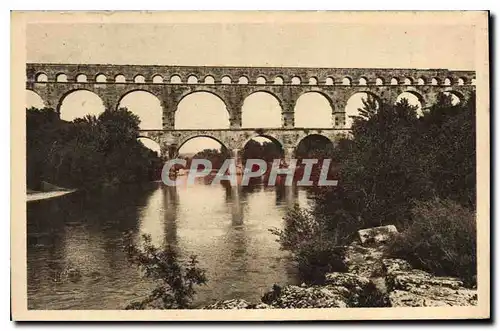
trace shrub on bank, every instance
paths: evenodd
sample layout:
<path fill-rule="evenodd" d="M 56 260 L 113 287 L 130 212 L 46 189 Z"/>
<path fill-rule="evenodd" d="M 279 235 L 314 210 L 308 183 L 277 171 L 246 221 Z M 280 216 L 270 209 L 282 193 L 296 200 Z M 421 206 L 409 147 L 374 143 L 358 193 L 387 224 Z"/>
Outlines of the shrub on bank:
<path fill-rule="evenodd" d="M 322 284 L 324 281 L 325 273 L 335 271 L 346 271 L 346 267 L 343 261 L 343 247 L 339 245 L 335 238 L 310 212 L 296 205 L 289 210 L 284 218 L 284 226 L 283 231 L 275 228 L 269 230 L 277 236 L 282 249 L 290 251 L 298 265 L 298 270 L 302 281 L 312 284 Z"/>
<path fill-rule="evenodd" d="M 396 257 L 402 258 L 411 263 L 414 267 L 424 269 L 439 275 L 448 275 L 462 278 L 466 284 L 470 286 L 475 284 L 476 268 L 476 224 L 474 212 L 453 201 L 436 199 L 424 202 L 418 202 L 412 211 L 412 223 L 408 228 L 394 238 L 389 248 L 390 254 Z"/>
<path fill-rule="evenodd" d="M 125 309 L 146 309 L 150 308 L 161 309 L 183 309 L 190 308 L 191 302 L 195 293 L 194 286 L 205 284 L 207 280 L 204 270 L 198 267 L 198 262 L 195 256 L 191 256 L 188 262 L 179 261 L 179 257 L 174 248 L 169 245 L 163 249 L 159 249 L 152 244 L 150 235 L 143 235 L 141 246 L 133 243 L 132 238 L 127 238 L 126 249 L 129 261 L 139 267 L 146 277 L 155 281 L 156 286 L 147 297 L 129 304 Z"/>

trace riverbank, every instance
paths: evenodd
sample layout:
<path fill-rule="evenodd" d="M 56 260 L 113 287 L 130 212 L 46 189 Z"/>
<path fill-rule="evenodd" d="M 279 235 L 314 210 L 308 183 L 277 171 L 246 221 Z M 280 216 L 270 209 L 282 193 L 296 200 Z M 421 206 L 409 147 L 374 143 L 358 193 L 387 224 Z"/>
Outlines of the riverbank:
<path fill-rule="evenodd" d="M 332 272 L 325 275 L 325 284 L 311 286 L 304 284 L 299 286 L 289 285 L 282 287 L 274 285 L 271 291 L 262 296 L 261 302 L 253 303 L 238 299 L 219 301 L 205 307 L 203 309 L 256 309 L 289 308 L 331 308 L 364 307 L 426 307 L 449 306 L 470 306 L 477 305 L 477 289 L 466 288 L 460 279 L 452 277 L 439 277 L 418 269 L 414 269 L 406 260 L 389 258 L 385 254 L 387 241 L 392 233 L 397 232 L 395 226 L 387 226 L 358 231 L 358 238 L 350 245 L 346 247 L 344 259 L 348 269 L 347 272 Z"/>

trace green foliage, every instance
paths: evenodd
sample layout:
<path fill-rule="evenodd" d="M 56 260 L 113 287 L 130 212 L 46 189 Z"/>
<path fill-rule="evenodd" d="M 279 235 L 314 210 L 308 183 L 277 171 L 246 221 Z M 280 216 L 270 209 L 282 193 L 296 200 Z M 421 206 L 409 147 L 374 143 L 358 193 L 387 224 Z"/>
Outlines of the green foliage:
<path fill-rule="evenodd" d="M 320 284 L 324 282 L 325 273 L 335 271 L 345 271 L 346 269 L 343 259 L 343 247 L 337 246 L 336 240 L 323 228 L 321 223 L 309 212 L 296 205 L 288 211 L 284 219 L 285 225 L 283 231 L 275 228 L 269 230 L 277 236 L 282 249 L 291 251 L 295 260 L 298 265 L 299 273 L 303 281 L 315 284 Z"/>
<path fill-rule="evenodd" d="M 392 255 L 406 259 L 414 266 L 427 270 L 439 275 L 451 275 L 460 277 L 469 285 L 475 284 L 476 266 L 476 225 L 475 216 L 473 212 L 453 201 L 436 199 L 424 202 L 420 202 L 412 209 L 412 222 L 409 228 L 394 238 L 389 250 Z"/>
<path fill-rule="evenodd" d="M 90 188 L 105 185 L 112 185 L 120 183 L 128 183 L 156 179 L 161 170 L 161 161 L 156 154 L 142 145 L 137 139 L 139 127 L 139 118 L 124 108 L 112 111 L 108 110 L 97 116 L 87 116 L 68 122 L 60 120 L 58 115 L 53 109 L 27 109 L 27 183 L 30 188 L 37 189 L 40 182 L 45 181 L 67 187 Z"/>
<path fill-rule="evenodd" d="M 125 309 L 144 309 L 152 307 L 162 309 L 184 309 L 189 308 L 193 297 L 195 293 L 194 287 L 206 283 L 207 279 L 205 275 L 205 271 L 197 267 L 198 263 L 196 256 L 192 255 L 187 262 L 181 263 L 174 247 L 167 245 L 164 249 L 160 249 L 152 244 L 150 235 L 143 234 L 142 248 L 134 244 L 129 237 L 126 249 L 129 261 L 139 267 L 146 277 L 151 279 L 155 282 L 156 286 L 147 297 L 129 304 Z"/>
<path fill-rule="evenodd" d="M 362 114 L 354 121 L 352 138 L 341 141 L 335 151 L 340 163 L 339 186 L 326 189 L 316 196 L 315 215 L 331 222 L 336 226 L 347 223 L 358 223 L 360 227 L 366 227 L 393 224 L 400 228 L 405 228 L 408 224 L 415 201 L 424 201 L 437 197 L 452 199 L 472 208 L 475 202 L 475 132 L 474 128 L 475 106 L 473 101 L 461 106 L 452 106 L 449 98 L 443 95 L 435 106 L 421 118 L 417 118 L 416 109 L 403 99 L 395 105 L 382 104 L 379 108 L 366 103 Z"/>
<path fill-rule="evenodd" d="M 442 95 L 438 101 L 423 118 L 423 124 L 426 135 L 421 153 L 427 156 L 427 167 L 430 172 L 437 196 L 454 200 L 465 206 L 474 208 L 476 203 L 476 146 L 475 111 L 476 107 L 474 94 L 465 105 L 452 105 L 450 97 Z"/>

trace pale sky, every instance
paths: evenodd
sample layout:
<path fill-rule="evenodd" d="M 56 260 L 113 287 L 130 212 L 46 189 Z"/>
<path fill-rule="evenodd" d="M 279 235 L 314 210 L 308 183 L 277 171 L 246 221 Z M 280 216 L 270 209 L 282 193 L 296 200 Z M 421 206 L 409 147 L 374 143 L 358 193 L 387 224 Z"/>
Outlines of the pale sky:
<path fill-rule="evenodd" d="M 460 25 L 415 25 L 410 19 L 408 23 L 387 25 L 373 24 L 367 25 L 353 24 L 323 23 L 316 25 L 297 23 L 280 24 L 266 23 L 253 24 L 249 23 L 229 24 L 218 23 L 180 24 L 29 24 L 27 30 L 27 62 L 137 64 L 194 65 L 353 67 L 380 67 L 474 69 L 474 31 L 472 26 Z M 178 128 L 189 128 L 206 127 L 219 128 L 228 127 L 228 116 L 220 100 L 206 93 L 192 95 L 182 101 L 176 114 L 176 124 Z M 279 106 L 268 93 L 249 96 L 243 107 L 243 127 L 274 127 L 282 125 Z M 330 126 L 332 121 L 328 104 L 319 95 L 309 94 L 302 97 L 296 106 L 296 126 L 315 127 Z M 140 116 L 142 128 L 161 128 L 161 114 L 159 110 L 159 100 L 144 92 L 136 92 L 123 99 L 120 105 L 125 106 Z M 97 114 L 103 111 L 102 102 L 90 93 L 80 91 L 68 96 L 64 101 L 61 111 L 63 119 L 72 119 L 90 112 Z M 214 148 L 218 145 L 201 138 L 184 144 L 183 152 L 194 152 L 203 148 Z M 359 95 L 347 111 L 354 112 L 362 104 Z M 27 104 L 37 104 L 36 97 L 30 96 Z M 268 119 L 262 124 L 262 116 Z M 312 110 L 316 116 L 309 116 Z"/>
<path fill-rule="evenodd" d="M 101 63 L 122 64 L 202 65 L 280 66 L 345 67 L 378 67 L 474 69 L 474 53 L 469 51 L 474 48 L 474 31 L 472 26 L 460 25 L 435 26 L 431 25 L 416 25 L 410 20 L 407 24 L 373 25 L 323 23 L 316 25 L 300 23 L 278 24 L 274 23 L 260 24 L 157 24 L 29 24 L 27 30 L 27 62 Z"/>

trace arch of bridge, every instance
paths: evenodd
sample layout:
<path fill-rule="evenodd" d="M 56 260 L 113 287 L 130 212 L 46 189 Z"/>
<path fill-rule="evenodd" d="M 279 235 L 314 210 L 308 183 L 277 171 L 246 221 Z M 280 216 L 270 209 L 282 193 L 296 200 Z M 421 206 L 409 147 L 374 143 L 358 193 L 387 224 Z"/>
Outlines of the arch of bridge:
<path fill-rule="evenodd" d="M 40 95 L 47 107 L 58 109 L 64 97 L 73 91 L 80 90 L 90 90 L 99 96 L 107 109 L 116 108 L 123 97 L 133 91 L 146 91 L 160 99 L 163 110 L 163 129 L 173 129 L 177 106 L 184 97 L 195 92 L 208 92 L 216 95 L 224 101 L 228 110 L 232 128 L 239 128 L 241 124 L 241 108 L 246 97 L 256 92 L 262 91 L 275 95 L 282 109 L 282 127 L 294 127 L 294 108 L 297 100 L 302 94 L 310 92 L 319 92 L 327 98 L 332 108 L 335 128 L 342 128 L 345 123 L 345 107 L 349 98 L 356 93 L 365 92 L 372 94 L 383 100 L 394 102 L 401 93 L 408 91 L 418 95 L 424 108 L 428 107 L 436 101 L 439 93 L 446 92 L 455 92 L 467 99 L 475 88 L 471 83 L 476 74 L 472 71 L 459 71 L 422 69 L 346 69 L 324 68 L 238 67 L 190 67 L 134 65 L 84 65 L 62 64 L 27 64 L 27 77 L 26 88 Z M 48 82 L 35 82 L 40 73 L 47 75 Z M 195 76 L 199 79 L 197 84 L 187 83 L 188 76 Z M 77 82 L 76 77 L 82 74 L 87 75 L 87 82 Z M 248 78 L 249 84 L 238 84 L 238 79 L 243 76 Z M 58 82 L 56 77 L 61 74 L 65 74 L 68 81 Z M 117 75 L 125 76 L 125 83 L 114 82 Z M 134 78 L 139 75 L 145 78 L 144 83 L 135 83 Z M 173 76 L 180 76 L 181 83 L 169 83 Z M 153 82 L 153 77 L 160 75 L 163 79 L 163 83 Z M 292 80 L 296 76 L 302 81 L 299 85 L 292 85 Z M 204 80 L 208 76 L 215 78 L 213 83 L 205 84 Z M 222 83 L 222 77 L 231 77 L 231 84 Z M 106 77 L 106 82 L 97 82 L 96 77 L 102 75 Z M 352 85 L 342 85 L 343 78 L 349 78 Z M 257 84 L 257 77 L 262 77 L 266 80 L 265 84 Z M 283 84 L 273 84 L 277 77 L 283 78 Z M 326 85 L 328 77 L 333 79 L 334 85 Z M 390 85 L 392 77 L 398 81 L 398 85 Z M 440 85 L 431 85 L 433 78 L 437 79 Z M 443 85 L 447 78 L 451 80 L 451 85 Z M 308 85 L 312 77 L 317 84 Z M 384 85 L 377 85 L 377 79 L 381 79 Z M 423 79 L 423 85 L 418 85 L 419 79 Z M 359 80 L 364 78 L 363 85 L 359 85 Z M 458 85 L 461 79 L 464 85 Z M 402 85 L 410 81 L 411 85 Z"/>
<path fill-rule="evenodd" d="M 320 135 L 326 137 L 335 145 L 340 138 L 344 137 L 349 133 L 345 130 L 325 129 L 243 129 L 239 130 L 172 130 L 168 131 L 160 130 L 147 130 L 141 131 L 140 137 L 147 138 L 157 142 L 167 156 L 169 147 L 173 147 L 177 150 L 185 143 L 194 138 L 200 137 L 211 138 L 217 141 L 230 150 L 242 150 L 248 141 L 257 137 L 265 137 L 277 142 L 287 152 L 292 153 L 302 140 L 311 135 Z"/>

